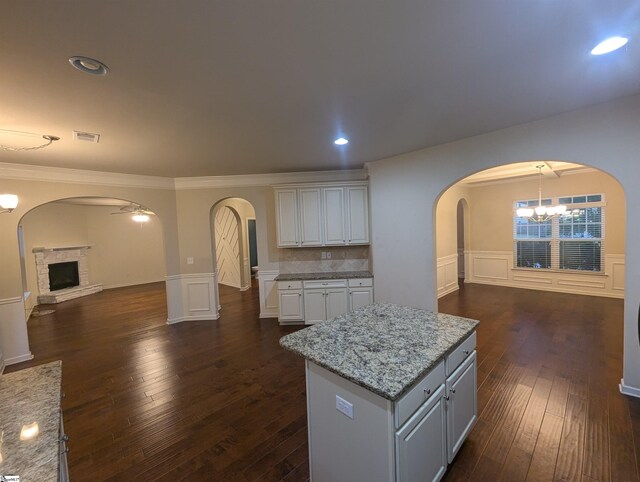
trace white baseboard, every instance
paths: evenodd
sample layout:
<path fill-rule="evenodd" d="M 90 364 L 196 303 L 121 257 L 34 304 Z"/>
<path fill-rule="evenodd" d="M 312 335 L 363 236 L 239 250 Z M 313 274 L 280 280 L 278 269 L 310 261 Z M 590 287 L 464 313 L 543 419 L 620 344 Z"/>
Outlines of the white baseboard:
<path fill-rule="evenodd" d="M 278 317 L 278 313 L 262 313 L 262 312 L 259 314 L 259 318 L 262 319 L 277 319 Z"/>
<path fill-rule="evenodd" d="M 103 289 L 105 290 L 112 289 L 129 287 L 155 283 L 164 282 L 165 282 L 165 278 L 160 279 L 147 281 L 144 281 L 132 283 L 117 284 L 111 285 L 104 285 L 103 283 Z"/>
<path fill-rule="evenodd" d="M 214 321 L 219 319 L 221 317 L 218 315 L 214 317 L 203 315 L 194 315 L 192 316 L 185 316 L 169 319 L 167 320 L 166 324 L 175 324 L 187 321 Z"/>
<path fill-rule="evenodd" d="M 5 365 L 7 366 L 31 360 L 35 357 L 33 355 L 30 351 L 26 354 L 22 355 L 11 358 L 5 360 Z"/>
<path fill-rule="evenodd" d="M 640 388 L 632 387 L 628 385 L 625 384 L 624 379 L 621 379 L 621 383 L 619 385 L 620 391 L 622 394 L 638 398 L 640 398 Z"/>
<path fill-rule="evenodd" d="M 457 285 L 452 286 L 449 288 L 443 291 L 438 293 L 438 298 L 440 298 L 447 295 L 459 290 L 459 285 L 455 284 Z"/>

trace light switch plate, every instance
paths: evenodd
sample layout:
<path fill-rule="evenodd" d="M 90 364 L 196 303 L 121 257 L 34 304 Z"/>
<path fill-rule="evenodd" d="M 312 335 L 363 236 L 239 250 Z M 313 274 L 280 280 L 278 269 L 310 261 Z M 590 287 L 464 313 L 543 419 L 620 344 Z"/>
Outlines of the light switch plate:
<path fill-rule="evenodd" d="M 189 265 L 193 265 L 194 263 L 194 258 L 192 257 L 187 257 L 187 264 Z"/>
<path fill-rule="evenodd" d="M 352 419 L 354 418 L 353 404 L 340 397 L 340 396 L 336 395 L 336 409 L 348 417 Z"/>
<path fill-rule="evenodd" d="M 321 259 L 327 259 L 327 252 L 324 252 L 324 250 L 321 254 Z"/>
<path fill-rule="evenodd" d="M 327 252 L 326 254 L 326 258 L 329 259 L 331 259 L 332 255 L 332 253 L 331 252 Z"/>

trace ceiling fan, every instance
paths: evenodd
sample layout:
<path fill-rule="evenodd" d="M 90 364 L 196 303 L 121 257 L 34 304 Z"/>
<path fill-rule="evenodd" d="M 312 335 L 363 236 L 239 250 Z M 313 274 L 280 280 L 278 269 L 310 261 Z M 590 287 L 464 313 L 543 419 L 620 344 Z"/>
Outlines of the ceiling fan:
<path fill-rule="evenodd" d="M 113 215 L 126 214 L 131 214 L 134 221 L 142 223 L 149 221 L 150 217 L 151 216 L 156 214 L 145 207 L 139 204 L 133 203 L 121 207 L 118 212 L 113 212 L 109 214 Z"/>

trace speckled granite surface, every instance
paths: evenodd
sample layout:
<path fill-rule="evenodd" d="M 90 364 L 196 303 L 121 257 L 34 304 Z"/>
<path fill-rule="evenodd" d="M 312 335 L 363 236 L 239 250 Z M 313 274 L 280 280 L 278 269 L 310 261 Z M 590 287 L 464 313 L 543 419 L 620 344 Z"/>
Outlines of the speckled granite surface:
<path fill-rule="evenodd" d="M 20 482 L 54 482 L 58 481 L 60 412 L 61 398 L 61 362 L 58 361 L 0 376 L 0 430 L 2 431 L 0 475 L 20 475 Z M 23 425 L 38 423 L 39 432 L 34 438 L 24 441 L 19 440 Z"/>
<path fill-rule="evenodd" d="M 309 273 L 293 273 L 279 274 L 275 279 L 275 281 L 299 281 L 312 280 L 335 279 L 373 278 L 373 275 L 368 271 L 342 271 L 344 272 L 335 271 L 333 272 Z"/>
<path fill-rule="evenodd" d="M 377 303 L 285 336 L 280 339 L 281 346 L 391 401 L 395 401 L 417 380 L 474 331 L 478 321 L 451 315 L 430 312 L 392 304 Z"/>

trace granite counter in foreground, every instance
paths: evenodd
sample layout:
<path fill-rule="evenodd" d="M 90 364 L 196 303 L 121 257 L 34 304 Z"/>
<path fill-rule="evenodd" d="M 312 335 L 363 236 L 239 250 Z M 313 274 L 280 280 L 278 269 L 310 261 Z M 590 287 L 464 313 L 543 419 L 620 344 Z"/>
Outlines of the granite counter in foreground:
<path fill-rule="evenodd" d="M 391 401 L 395 401 L 423 375 L 474 331 L 479 321 L 391 304 L 376 303 L 285 336 L 280 339 L 281 346 Z"/>
<path fill-rule="evenodd" d="M 0 428 L 2 435 L 0 450 L 0 475 L 20 475 L 20 482 L 54 482 L 58 480 L 59 466 L 60 434 L 61 362 L 57 361 L 0 376 Z M 37 422 L 38 434 L 27 440 L 20 440 L 22 428 Z"/>
<path fill-rule="evenodd" d="M 335 271 L 333 272 L 296 273 L 283 273 L 276 276 L 275 281 L 300 281 L 321 280 L 342 279 L 373 278 L 373 275 L 368 271 Z"/>

